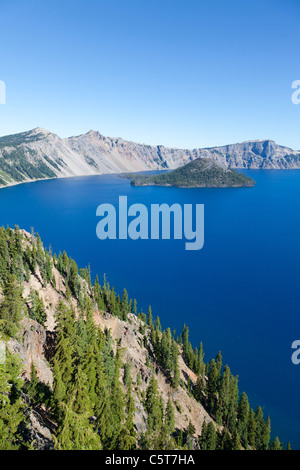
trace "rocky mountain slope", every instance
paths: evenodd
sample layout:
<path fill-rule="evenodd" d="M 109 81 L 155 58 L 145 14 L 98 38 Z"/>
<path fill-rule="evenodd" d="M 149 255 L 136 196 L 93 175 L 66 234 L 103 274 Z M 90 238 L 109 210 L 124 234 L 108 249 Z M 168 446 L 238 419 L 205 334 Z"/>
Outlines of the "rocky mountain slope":
<path fill-rule="evenodd" d="M 78 269 L 77 263 L 62 252 L 57 257 L 44 247 L 39 236 L 25 232 L 17 227 L 13 230 L 0 227 L 0 347 L 5 346 L 6 356 L 0 363 L 0 450 L 33 449 L 82 450 L 133 450 L 138 449 L 159 450 L 190 449 L 199 450 L 281 449 L 282 445 L 277 437 L 270 445 L 271 426 L 269 417 L 265 420 L 261 406 L 254 412 L 245 393 L 239 395 L 238 378 L 232 375 L 228 366 L 223 366 L 221 353 L 205 364 L 202 342 L 198 348 L 192 348 L 186 324 L 178 337 L 170 328 L 162 330 L 159 317 L 154 321 L 150 307 L 147 315 L 138 311 L 136 300 L 129 299 L 125 288 L 121 298 L 105 279 L 102 287 L 97 277 L 92 283 L 89 268 Z"/>
<path fill-rule="evenodd" d="M 122 351 L 122 362 L 130 364 L 132 381 L 135 386 L 134 398 L 135 403 L 134 423 L 138 436 L 147 431 L 147 415 L 144 404 L 144 397 L 152 375 L 155 374 L 158 384 L 158 391 L 165 405 L 170 398 L 174 407 L 176 429 L 185 432 L 189 424 L 193 426 L 195 435 L 200 436 L 203 422 L 208 423 L 212 422 L 217 429 L 222 429 L 215 424 L 212 418 L 199 402 L 198 403 L 188 391 L 188 384 L 196 384 L 197 376 L 185 363 L 181 355 L 179 357 L 180 377 L 181 385 L 174 389 L 160 364 L 155 359 L 152 346 L 144 347 L 145 336 L 150 339 L 151 331 L 145 323 L 141 331 L 142 320 L 133 314 L 129 314 L 126 322 L 109 313 L 101 310 L 94 304 L 93 320 L 95 325 L 100 327 L 102 331 L 109 331 L 113 342 L 114 352 L 119 347 Z M 51 269 L 52 283 L 46 283 L 39 265 L 36 265 L 35 271 L 22 281 L 23 298 L 26 305 L 31 306 L 30 294 L 37 291 L 46 313 L 46 319 L 44 325 L 25 314 L 20 322 L 20 329 L 16 337 L 2 336 L 0 324 L 0 339 L 4 340 L 9 351 L 21 360 L 21 376 L 25 383 L 30 383 L 32 364 L 37 372 L 38 380 L 52 390 L 54 381 L 52 361 L 57 341 L 56 322 L 56 311 L 60 300 L 72 309 L 77 319 L 81 313 L 76 298 L 70 294 L 67 279 L 59 273 L 54 262 Z M 21 427 L 21 433 L 35 449 L 45 450 L 54 448 L 54 437 L 57 426 L 44 406 L 35 406 L 26 394 L 22 393 L 23 399 L 26 405 L 25 414 L 27 423 Z M 18 232 L 22 238 L 23 250 L 32 249 L 34 241 L 33 236 L 22 230 Z M 86 282 L 80 277 L 80 282 L 86 292 L 90 292 Z M 200 449 L 196 438 L 191 441 L 194 449 Z M 120 380 L 123 385 L 124 372 L 122 368 Z M 0 305 L 3 297 L 0 290 Z M 1 423 L 1 405 L 0 407 L 0 425 Z"/>
<path fill-rule="evenodd" d="M 0 138 L 0 186 L 47 178 L 79 176 L 97 174 L 131 172 L 160 169 L 175 169 L 198 158 L 210 158 L 231 168 L 272 169 L 289 169 L 300 168 L 300 152 L 281 146 L 270 140 L 258 141 L 252 141 L 219 147 L 193 150 L 167 148 L 163 146 L 153 146 L 140 144 L 117 138 L 105 137 L 98 132 L 92 131 L 85 134 L 64 139 L 44 129 L 37 128 L 30 131 Z"/>
<path fill-rule="evenodd" d="M 150 307 L 147 316 L 142 312 L 138 313 L 136 301 L 128 298 L 125 288 L 121 298 L 105 279 L 102 287 L 97 279 L 92 283 L 89 268 L 78 270 L 76 263 L 64 253 L 52 256 L 51 251 L 44 248 L 40 238 L 16 227 L 15 230 L 0 228 L 0 342 L 6 346 L 6 360 L 0 362 L 0 449 L 32 449 L 82 450 L 147 449 L 168 450 L 177 449 L 238 450 L 242 448 L 268 449 L 271 431 L 269 418 L 265 419 L 260 406 L 255 412 L 250 407 L 246 393 L 239 396 L 238 379 L 232 375 L 228 366 L 223 366 L 221 353 L 205 364 L 202 343 L 199 348 L 193 348 L 188 338 L 188 329 L 185 325 L 181 334 L 176 338 L 169 328 L 162 330 L 159 318 L 154 321 Z M 283 448 L 278 439 L 271 444 L 271 448 Z"/>
<path fill-rule="evenodd" d="M 107 328 L 111 333 L 113 339 L 124 351 L 123 359 L 124 363 L 129 361 L 131 365 L 132 381 L 137 384 L 139 374 L 141 381 L 139 391 L 135 396 L 136 411 L 134 417 L 134 423 L 139 434 L 146 431 L 147 416 L 141 398 L 141 394 L 146 391 L 154 367 L 160 393 L 165 404 L 171 396 L 174 407 L 176 427 L 185 431 L 191 421 L 195 429 L 195 434 L 200 435 L 204 420 L 208 423 L 213 421 L 203 406 L 187 393 L 187 387 L 188 377 L 194 385 L 197 377 L 186 365 L 180 355 L 180 372 L 183 385 L 174 390 L 167 379 L 160 366 L 153 361 L 147 364 L 148 354 L 146 348 L 142 347 L 143 341 L 143 336 L 140 332 L 140 322 L 134 314 L 130 315 L 130 322 L 125 322 L 106 312 L 100 312 L 95 310 L 94 315 L 95 324 L 100 326 L 103 331 Z M 22 360 L 22 376 L 26 381 L 30 380 L 30 372 L 32 363 L 36 367 L 39 379 L 43 383 L 53 388 L 53 375 L 50 362 L 51 350 L 55 336 L 55 310 L 59 300 L 66 301 L 65 297 L 66 287 L 65 282 L 56 269 L 54 274 L 61 288 L 59 292 L 50 286 L 43 287 L 43 281 L 39 274 L 30 277 L 29 281 L 24 283 L 24 299 L 28 298 L 31 289 L 37 288 L 47 310 L 47 323 L 44 327 L 32 319 L 24 318 L 21 322 L 20 339 L 10 339 L 7 343 L 8 349 Z M 52 449 L 54 445 L 53 436 L 56 426 L 42 409 L 33 407 L 28 409 L 29 428 L 30 440 L 36 442 L 35 446 L 39 449 Z M 77 304 L 73 298 L 70 302 L 78 314 Z"/>

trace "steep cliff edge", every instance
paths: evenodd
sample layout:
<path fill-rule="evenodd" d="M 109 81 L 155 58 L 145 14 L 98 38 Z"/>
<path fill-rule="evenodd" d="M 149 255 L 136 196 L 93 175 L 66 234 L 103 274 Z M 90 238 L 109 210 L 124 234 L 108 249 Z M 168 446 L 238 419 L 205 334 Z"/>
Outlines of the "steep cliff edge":
<path fill-rule="evenodd" d="M 93 283 L 88 268 L 78 270 L 77 263 L 62 252 L 57 257 L 44 247 L 39 236 L 16 229 L 0 228 L 0 347 L 6 346 L 6 359 L 0 365 L 0 449 L 22 449 L 26 448 L 68 450 L 74 449 L 91 450 L 177 449 L 238 450 L 242 448 L 268 449 L 270 445 L 270 419 L 265 419 L 259 406 L 255 413 L 250 407 L 246 394 L 239 395 L 238 378 L 232 375 L 228 366 L 223 364 L 220 351 L 212 361 L 205 363 L 202 342 L 199 348 L 192 348 L 186 324 L 178 337 L 168 328 L 162 331 L 159 316 L 154 321 L 150 307 L 147 315 L 138 311 L 136 301 L 129 298 L 125 288 L 121 298 L 104 278 L 102 287 L 97 277 Z"/>
<path fill-rule="evenodd" d="M 180 380 L 181 384 L 175 389 L 172 385 L 168 376 L 161 365 L 157 362 L 151 340 L 151 332 L 149 326 L 142 320 L 132 313 L 128 313 L 128 319 L 124 321 L 108 312 L 99 310 L 97 304 L 93 303 L 93 320 L 95 325 L 100 327 L 102 331 L 109 331 L 112 339 L 114 353 L 119 347 L 122 351 L 122 364 L 130 364 L 131 378 L 134 385 L 134 399 L 135 403 L 134 424 L 138 436 L 147 431 L 147 414 L 144 403 L 146 392 L 153 374 L 157 380 L 159 393 L 165 407 L 170 399 L 174 406 L 175 426 L 178 434 L 181 430 L 184 434 L 189 425 L 193 426 L 195 436 L 200 436 L 203 422 L 213 422 L 212 418 L 201 404 L 197 402 L 188 390 L 190 386 L 195 386 L 197 378 L 196 374 L 189 369 L 179 354 Z M 80 311 L 77 298 L 70 294 L 66 279 L 55 266 L 56 262 L 51 257 L 51 282 L 45 282 L 41 268 L 38 262 L 34 271 L 21 282 L 24 305 L 23 315 L 19 325 L 19 330 L 15 337 L 2 336 L 9 351 L 21 360 L 21 377 L 25 384 L 30 384 L 32 369 L 34 365 L 39 381 L 47 386 L 53 391 L 53 358 L 57 345 L 56 312 L 60 301 L 74 312 L 74 321 L 80 317 Z M 22 393 L 26 408 L 25 412 L 26 422 L 21 425 L 21 433 L 31 446 L 38 449 L 50 449 L 54 447 L 53 437 L 57 429 L 57 425 L 53 419 L 50 408 L 42 404 L 35 405 L 26 394 Z M 45 320 L 42 324 L 30 317 L 29 311 L 32 305 L 32 292 L 38 293 L 39 298 L 42 302 L 46 315 Z M 22 241 L 22 251 L 35 250 L 36 240 L 33 236 L 24 231 L 17 230 L 18 235 Z M 92 292 L 84 279 L 80 277 L 79 281 L 87 295 L 92 299 Z M 124 368 L 120 375 L 120 383 L 125 394 L 124 377 Z M 192 444 L 194 448 L 200 448 L 195 438 Z M 143 344 L 148 337 L 148 345 Z"/>

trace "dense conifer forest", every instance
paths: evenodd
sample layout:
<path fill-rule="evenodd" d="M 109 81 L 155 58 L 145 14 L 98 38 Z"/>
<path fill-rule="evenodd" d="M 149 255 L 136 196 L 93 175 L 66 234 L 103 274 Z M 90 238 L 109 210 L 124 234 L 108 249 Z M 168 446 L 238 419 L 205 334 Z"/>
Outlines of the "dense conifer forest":
<path fill-rule="evenodd" d="M 64 252 L 57 255 L 44 248 L 39 235 L 27 234 L 16 227 L 12 229 L 0 228 L 0 337 L 3 345 L 13 339 L 22 342 L 20 335 L 22 321 L 26 318 L 33 320 L 44 328 L 47 320 L 47 307 L 36 290 L 32 289 L 26 298 L 23 294 L 23 285 L 39 271 L 45 286 L 50 285 L 58 291 L 53 270 L 58 270 L 65 283 L 66 289 L 56 307 L 56 323 L 52 352 L 49 361 L 53 375 L 53 387 L 40 381 L 36 366 L 32 361 L 29 379 L 23 377 L 21 359 L 6 347 L 6 358 L 0 366 L 0 450 L 35 449 L 35 443 L 28 438 L 28 410 L 41 410 L 51 424 L 54 450 L 124 450 L 147 449 L 161 450 L 184 449 L 219 450 L 279 450 L 284 448 L 278 437 L 271 440 L 271 419 L 265 416 L 261 407 L 253 410 L 246 394 L 239 391 L 238 380 L 223 361 L 221 353 L 206 363 L 202 343 L 197 347 L 192 346 L 189 337 L 189 328 L 185 325 L 178 336 L 168 328 L 163 331 L 159 317 L 154 318 L 150 306 L 147 314 L 138 310 L 136 300 L 129 298 L 126 289 L 120 296 L 105 278 L 101 284 L 97 276 L 93 282 L 89 268 L 79 269 L 75 261 Z M 107 313 L 129 324 L 137 317 L 142 340 L 141 347 L 147 350 L 147 364 L 153 372 L 145 391 L 141 391 L 139 375 L 133 382 L 130 362 L 123 362 L 123 351 L 108 329 L 101 329 L 94 321 L 94 311 L 103 314 Z M 174 401 L 170 396 L 167 402 L 163 402 L 155 370 L 160 369 L 174 392 L 180 387 L 184 388 L 189 396 L 200 403 L 212 419 L 203 422 L 201 434 L 196 435 L 194 426 L 189 420 L 184 429 L 179 429 L 175 417 L 174 408 L 180 411 L 181 404 Z M 146 426 L 144 432 L 139 432 L 135 424 L 135 417 L 139 412 L 137 405 L 137 396 L 146 414 Z M 178 362 L 181 357 L 197 379 L 184 383 Z"/>

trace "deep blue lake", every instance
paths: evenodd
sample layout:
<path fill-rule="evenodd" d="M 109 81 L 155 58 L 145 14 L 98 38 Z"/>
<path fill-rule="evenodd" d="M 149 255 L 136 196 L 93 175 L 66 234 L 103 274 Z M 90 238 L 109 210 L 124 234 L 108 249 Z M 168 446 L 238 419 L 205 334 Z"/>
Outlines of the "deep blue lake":
<path fill-rule="evenodd" d="M 218 189 L 185 189 L 152 187 L 136 188 L 131 186 L 128 180 L 109 175 L 44 181 L 16 186 L 0 190 L 1 225 L 17 225 L 28 230 L 32 227 L 40 234 L 45 245 L 57 253 L 64 250 L 82 267 L 90 264 L 93 277 L 98 273 L 101 282 L 104 273 L 119 293 L 125 286 L 131 297 L 135 297 L 145 313 L 150 303 L 154 315 L 159 315 L 163 326 L 181 332 L 184 322 L 190 327 L 190 339 L 195 347 L 202 339 L 206 354 L 205 359 L 210 360 L 221 349 L 224 361 L 239 378 L 240 390 L 247 392 L 252 406 L 262 405 L 265 413 L 271 416 L 273 437 L 278 434 L 285 444 L 290 440 L 293 448 L 300 448 L 300 367 L 291 363 L 291 343 L 300 337 L 300 171 L 257 171 L 244 172 L 256 180 L 256 188 Z M 96 207 L 102 203 L 113 203 L 117 208 L 119 195 L 128 196 L 128 204 L 139 202 L 148 206 L 155 203 L 205 204 L 205 245 L 201 251 L 186 251 L 183 240 L 99 240 L 96 236 Z"/>

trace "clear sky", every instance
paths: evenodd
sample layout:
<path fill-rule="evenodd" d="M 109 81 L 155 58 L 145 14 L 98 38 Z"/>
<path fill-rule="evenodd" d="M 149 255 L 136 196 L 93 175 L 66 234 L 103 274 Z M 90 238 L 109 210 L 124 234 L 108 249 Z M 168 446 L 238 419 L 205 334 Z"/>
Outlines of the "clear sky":
<path fill-rule="evenodd" d="M 59 0 L 0 0 L 0 80 L 5 81 L 7 89 L 7 105 L 0 105 L 0 136 L 39 127 L 43 127 L 64 137 L 81 134 L 91 129 L 98 130 L 103 134 L 145 143 L 187 148 L 205 147 L 255 139 L 272 139 L 281 144 L 300 149 L 300 105 L 291 104 L 292 82 L 300 79 L 300 0 Z"/>

